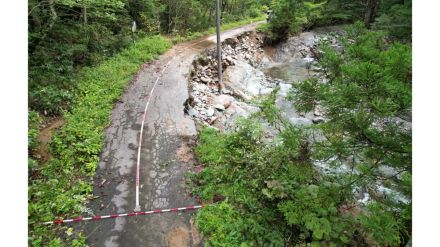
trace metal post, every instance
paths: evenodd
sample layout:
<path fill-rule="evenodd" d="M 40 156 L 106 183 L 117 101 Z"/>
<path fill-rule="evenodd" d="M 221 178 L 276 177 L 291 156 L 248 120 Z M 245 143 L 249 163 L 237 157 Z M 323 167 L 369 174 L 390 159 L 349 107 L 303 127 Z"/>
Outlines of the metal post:
<path fill-rule="evenodd" d="M 134 46 L 136 46 L 135 39 L 135 34 L 137 27 L 136 23 L 137 22 L 133 21 L 132 26 L 132 37 Z"/>
<path fill-rule="evenodd" d="M 220 29 L 220 0 L 216 0 L 216 23 L 217 43 L 217 58 L 218 76 L 218 80 L 220 89 L 220 93 L 222 93 L 224 88 L 222 80 L 222 73 L 221 54 L 221 48 Z"/>

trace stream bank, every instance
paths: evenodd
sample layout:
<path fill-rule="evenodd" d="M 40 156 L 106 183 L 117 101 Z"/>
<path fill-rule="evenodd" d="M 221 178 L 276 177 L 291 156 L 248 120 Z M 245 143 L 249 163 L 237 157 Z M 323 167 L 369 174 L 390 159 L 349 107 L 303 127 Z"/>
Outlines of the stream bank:
<path fill-rule="evenodd" d="M 199 129 L 203 126 L 209 126 L 223 132 L 231 132 L 235 130 L 235 123 L 237 119 L 242 117 L 246 118 L 261 110 L 256 102 L 261 98 L 268 95 L 276 89 L 275 104 L 284 119 L 294 126 L 301 127 L 309 126 L 326 121 L 325 112 L 318 106 L 314 111 L 303 113 L 296 110 L 291 101 L 287 99 L 289 94 L 294 93 L 292 86 L 309 78 L 317 78 L 320 83 L 328 83 L 328 79 L 323 69 L 319 67 L 318 61 L 321 51 L 318 46 L 321 42 L 325 42 L 337 49 L 342 48 L 337 39 L 345 33 L 339 25 L 331 27 L 319 28 L 289 38 L 286 42 L 273 46 L 264 45 L 264 34 L 253 32 L 247 32 L 235 38 L 227 39 L 222 43 L 222 57 L 223 79 L 225 90 L 220 94 L 217 78 L 217 65 L 215 48 L 207 49 L 194 61 L 189 84 L 189 97 L 185 103 L 185 111 L 197 124 Z M 401 202 L 407 204 L 410 200 L 397 190 L 394 181 L 384 178 L 393 176 L 399 172 L 387 166 L 382 166 L 378 169 L 384 179 L 353 191 L 359 205 L 366 205 L 372 198 L 390 196 Z M 336 175 L 351 172 L 357 172 L 349 162 L 341 161 L 342 165 L 335 167 L 331 165 L 332 161 L 313 160 L 316 169 L 323 173 Z M 269 141 L 276 135 L 268 125 L 263 124 Z M 400 119 L 394 119 L 390 121 L 403 121 L 406 128 L 411 129 L 411 123 Z"/>
<path fill-rule="evenodd" d="M 238 37 L 227 39 L 222 43 L 222 57 L 223 79 L 226 89 L 223 93 L 219 93 L 217 74 L 217 65 L 215 48 L 205 50 L 193 63 L 189 87 L 190 96 L 185 103 L 185 112 L 200 124 L 211 126 L 223 131 L 230 131 L 234 122 L 239 117 L 246 117 L 260 110 L 252 101 L 262 96 L 269 95 L 274 89 L 279 88 L 276 100 L 276 106 L 281 109 L 284 117 L 294 125 L 309 125 L 324 121 L 323 114 L 318 111 L 303 114 L 296 111 L 290 101 L 285 100 L 293 84 L 311 77 L 317 77 L 324 81 L 326 80 L 317 63 L 318 52 L 317 47 L 321 40 L 328 41 L 334 46 L 338 47 L 337 38 L 342 32 L 339 27 L 319 28 L 314 31 L 301 33 L 300 35 L 289 38 L 286 42 L 273 46 L 269 46 L 264 43 L 264 34 L 253 31 L 244 33 Z"/>

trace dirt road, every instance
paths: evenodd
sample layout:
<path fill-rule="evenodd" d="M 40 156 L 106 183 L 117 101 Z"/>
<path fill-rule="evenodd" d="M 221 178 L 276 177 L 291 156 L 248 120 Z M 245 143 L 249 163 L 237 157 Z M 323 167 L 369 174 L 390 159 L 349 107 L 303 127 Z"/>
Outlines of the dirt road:
<path fill-rule="evenodd" d="M 195 56 L 208 47 L 215 45 L 215 35 L 174 46 L 157 60 L 144 66 L 145 67 L 127 88 L 123 96 L 115 106 L 111 118 L 111 124 L 106 131 L 105 142 L 96 176 L 94 180 L 94 196 L 100 196 L 88 205 L 96 215 L 130 212 L 135 208 L 135 175 L 138 139 L 144 106 L 156 79 L 166 64 L 169 64 L 158 84 L 152 97 L 146 119 L 142 144 L 140 178 L 140 204 L 143 210 L 187 206 L 195 203 L 184 190 L 184 174 L 191 166 L 193 159 L 189 146 L 197 135 L 194 123 L 189 117 L 184 115 L 183 104 L 188 97 L 187 81 L 191 64 Z M 83 223 L 79 227 L 84 230 L 89 246 L 202 246 L 200 238 L 191 223 L 191 217 L 194 212 L 170 213 L 105 220 Z M 257 23 L 222 32 L 222 40 L 256 28 Z"/>

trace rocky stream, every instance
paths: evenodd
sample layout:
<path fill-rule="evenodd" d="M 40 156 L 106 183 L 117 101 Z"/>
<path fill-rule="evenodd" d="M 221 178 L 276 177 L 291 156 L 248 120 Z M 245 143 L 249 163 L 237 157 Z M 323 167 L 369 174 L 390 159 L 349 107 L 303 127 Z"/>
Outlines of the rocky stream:
<path fill-rule="evenodd" d="M 226 89 L 220 93 L 217 76 L 216 48 L 207 49 L 194 60 L 189 83 L 189 97 L 185 103 L 185 112 L 200 126 L 208 126 L 223 131 L 234 131 L 234 122 L 240 117 L 247 117 L 261 110 L 253 101 L 262 96 L 268 95 L 278 87 L 275 103 L 285 120 L 296 126 L 308 126 L 326 121 L 325 114 L 319 107 L 314 111 L 306 113 L 297 112 L 291 101 L 285 99 L 291 90 L 293 84 L 311 77 L 316 77 L 322 83 L 329 82 L 323 70 L 319 67 L 317 61 L 320 51 L 318 46 L 321 41 L 326 41 L 338 50 L 339 46 L 338 37 L 345 34 L 341 27 L 336 26 L 332 27 L 320 28 L 291 37 L 286 41 L 275 46 L 270 46 L 265 44 L 263 35 L 254 31 L 246 32 L 234 38 L 229 38 L 222 42 L 222 55 L 223 81 Z M 364 188 L 357 188 L 354 193 L 360 204 L 365 204 L 370 200 L 371 194 L 380 196 L 385 194 L 391 196 L 404 203 L 411 201 L 396 190 L 392 182 L 386 181 L 386 187 L 383 182 L 379 181 L 375 184 Z M 344 164 L 336 168 L 330 166 L 328 162 L 314 161 L 316 168 L 325 173 L 337 173 L 354 172 L 349 164 Z M 379 170 L 385 177 L 398 173 L 390 167 L 382 166 Z M 407 127 L 411 129 L 411 123 L 400 119 Z"/>

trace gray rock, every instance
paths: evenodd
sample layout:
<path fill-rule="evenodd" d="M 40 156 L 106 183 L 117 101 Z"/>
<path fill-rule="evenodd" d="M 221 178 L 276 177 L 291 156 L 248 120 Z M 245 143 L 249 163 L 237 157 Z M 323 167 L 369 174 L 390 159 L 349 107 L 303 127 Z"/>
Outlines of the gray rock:
<path fill-rule="evenodd" d="M 315 124 L 316 124 L 320 123 L 324 121 L 324 118 L 322 117 L 317 117 L 315 118 L 311 121 Z"/>
<path fill-rule="evenodd" d="M 205 83 L 208 83 L 212 80 L 209 78 L 205 77 L 201 77 L 200 80 Z"/>
<path fill-rule="evenodd" d="M 198 117 L 198 112 L 193 108 L 189 108 L 188 111 L 188 115 L 192 117 Z"/>
<path fill-rule="evenodd" d="M 211 106 L 210 108 L 208 108 L 207 112 L 206 110 L 206 115 L 209 117 L 213 116 L 215 111 L 214 110 Z"/>
<path fill-rule="evenodd" d="M 214 108 L 220 111 L 224 111 L 225 109 L 226 108 L 222 105 L 220 104 L 216 104 L 215 103 Z"/>
<path fill-rule="evenodd" d="M 315 110 L 314 112 L 314 116 L 318 117 L 321 116 L 322 116 L 322 114 L 319 110 Z"/>
<path fill-rule="evenodd" d="M 312 121 L 310 119 L 302 117 L 293 117 L 288 119 L 291 124 L 295 126 L 307 126 L 312 124 Z"/>
<path fill-rule="evenodd" d="M 223 89 L 222 93 L 223 91 L 223 94 L 229 95 L 233 95 L 233 92 L 232 91 L 227 89 Z"/>
<path fill-rule="evenodd" d="M 399 171 L 392 167 L 386 165 L 382 165 L 378 167 L 379 174 L 380 172 L 383 176 L 390 177 L 394 176 L 399 173 Z"/>
<path fill-rule="evenodd" d="M 234 65 L 235 63 L 233 59 L 231 57 L 227 56 L 226 58 L 225 56 L 225 59 L 229 65 Z"/>
<path fill-rule="evenodd" d="M 205 91 L 209 89 L 209 87 L 204 84 L 196 84 L 195 86 L 194 84 L 194 89 L 200 91 Z"/>
<path fill-rule="evenodd" d="M 311 63 L 315 60 L 311 57 L 305 57 L 304 60 L 306 63 Z"/>
<path fill-rule="evenodd" d="M 287 97 L 288 94 L 292 87 L 292 85 L 291 84 L 279 83 L 280 90 L 279 90 L 278 94 L 282 97 Z M 275 79 L 274 82 L 279 82 L 279 80 Z"/>
<path fill-rule="evenodd" d="M 224 109 L 228 108 L 234 100 L 234 98 L 232 96 L 223 94 L 222 95 L 216 96 L 214 99 L 214 104 L 218 105 L 222 105 Z"/>
<path fill-rule="evenodd" d="M 251 97 L 252 96 L 260 95 L 262 93 L 267 93 L 266 86 L 267 82 L 265 76 L 263 72 L 256 69 L 249 64 L 245 62 L 241 61 L 236 61 L 235 66 L 231 66 L 226 69 L 223 74 L 223 78 L 225 85 L 229 88 L 234 92 L 240 91 L 247 94 L 249 93 Z"/>

